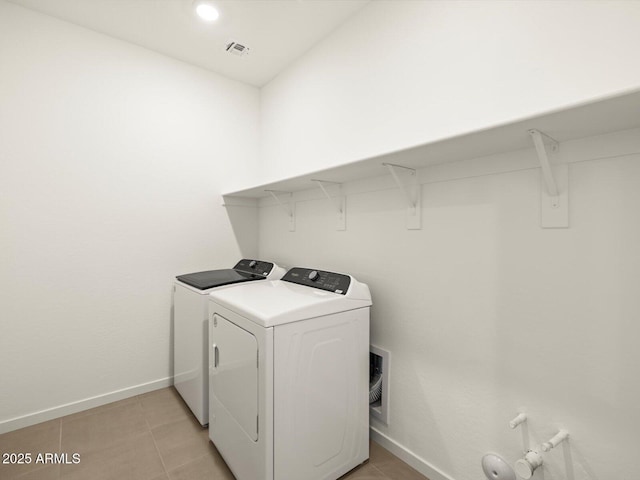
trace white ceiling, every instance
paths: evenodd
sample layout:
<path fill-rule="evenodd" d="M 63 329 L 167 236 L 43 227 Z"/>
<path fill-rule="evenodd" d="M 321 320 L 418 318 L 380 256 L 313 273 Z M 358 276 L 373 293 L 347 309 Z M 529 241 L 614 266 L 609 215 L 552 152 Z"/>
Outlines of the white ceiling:
<path fill-rule="evenodd" d="M 262 86 L 314 45 L 329 34 L 349 17 L 366 5 L 370 0 L 212 0 L 220 12 L 220 18 L 214 23 L 208 24 L 198 19 L 193 12 L 193 0 L 9 0 L 15 3 L 108 35 L 133 43 L 255 86 Z M 225 52 L 225 45 L 230 39 L 250 47 L 250 53 L 242 58 Z"/>

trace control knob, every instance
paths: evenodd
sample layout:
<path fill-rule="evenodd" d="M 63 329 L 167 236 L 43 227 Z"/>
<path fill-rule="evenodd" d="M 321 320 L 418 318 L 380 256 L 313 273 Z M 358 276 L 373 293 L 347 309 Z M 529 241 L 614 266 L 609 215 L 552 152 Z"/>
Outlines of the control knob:
<path fill-rule="evenodd" d="M 249 267 L 253 269 L 256 268 L 257 264 L 257 261 L 253 260 L 251 260 L 249 264 Z"/>
<path fill-rule="evenodd" d="M 308 278 L 310 279 L 308 280 L 314 281 L 314 282 L 318 280 L 320 276 L 318 272 L 314 270 L 310 272 Z"/>

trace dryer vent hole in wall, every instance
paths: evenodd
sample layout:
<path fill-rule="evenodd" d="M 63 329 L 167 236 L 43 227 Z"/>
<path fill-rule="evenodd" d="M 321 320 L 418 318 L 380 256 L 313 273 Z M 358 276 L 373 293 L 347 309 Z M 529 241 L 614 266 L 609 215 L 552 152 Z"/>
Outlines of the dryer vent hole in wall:
<path fill-rule="evenodd" d="M 370 367 L 369 390 L 370 415 L 383 423 L 388 424 L 389 376 L 390 354 L 388 351 L 379 348 L 372 345 L 370 348 Z"/>
<path fill-rule="evenodd" d="M 380 406 L 382 394 L 382 367 L 383 361 L 382 357 L 373 353 L 370 353 L 370 371 L 369 394 L 369 404 L 375 406 Z"/>

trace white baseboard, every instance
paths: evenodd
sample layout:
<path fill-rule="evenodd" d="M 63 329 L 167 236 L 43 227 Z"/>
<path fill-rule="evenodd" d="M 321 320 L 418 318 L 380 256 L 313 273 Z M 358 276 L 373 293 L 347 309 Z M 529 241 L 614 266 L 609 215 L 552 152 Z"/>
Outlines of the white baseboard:
<path fill-rule="evenodd" d="M 374 441 L 419 472 L 424 475 L 430 480 L 454 480 L 454 479 L 414 453 L 387 436 L 375 428 L 370 426 L 370 438 Z"/>
<path fill-rule="evenodd" d="M 43 410 L 0 422 L 0 434 L 26 427 L 50 420 L 96 407 L 169 386 L 173 384 L 173 380 L 170 376 L 162 379 L 134 386 L 73 402 Z"/>

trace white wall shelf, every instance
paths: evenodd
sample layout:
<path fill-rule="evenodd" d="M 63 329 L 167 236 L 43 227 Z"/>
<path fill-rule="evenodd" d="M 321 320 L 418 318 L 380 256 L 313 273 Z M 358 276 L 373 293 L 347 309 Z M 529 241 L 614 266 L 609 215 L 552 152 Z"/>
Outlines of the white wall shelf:
<path fill-rule="evenodd" d="M 563 142 L 640 128 L 640 89 L 631 92 L 505 124 L 440 140 L 358 161 L 223 194 L 225 205 L 258 205 L 259 199 L 271 195 L 282 205 L 281 201 L 272 193 L 286 191 L 289 195 L 289 203 L 285 206 L 290 217 L 290 231 L 295 231 L 295 208 L 294 193 L 312 190 L 319 185 L 331 201 L 325 187 L 334 184 L 343 184 L 369 178 L 390 176 L 407 201 L 407 230 L 421 230 L 421 185 L 430 180 L 432 170 L 422 170 L 428 167 L 456 162 L 465 170 L 472 170 L 485 165 L 482 158 L 524 150 L 534 150 L 537 160 L 531 167 L 540 167 L 540 227 L 545 228 L 568 228 L 570 223 L 569 214 L 569 163 L 573 161 L 570 154 L 560 154 Z M 337 230 L 344 230 L 346 218 L 345 191 L 339 189 L 340 202 L 337 206 Z M 517 170 L 523 167 L 510 160 L 501 167 L 502 171 Z"/>
<path fill-rule="evenodd" d="M 390 175 L 383 163 L 392 163 L 415 169 L 446 163 L 532 148 L 532 139 L 529 130 L 537 130 L 559 142 L 636 128 L 640 128 L 640 90 L 630 92 L 509 123 L 440 140 L 326 169 L 224 193 L 223 197 L 243 197 L 256 199 L 270 196 L 268 190 L 295 192 L 317 188 L 311 180 L 320 178 L 327 182 L 345 183 L 366 178 Z"/>

